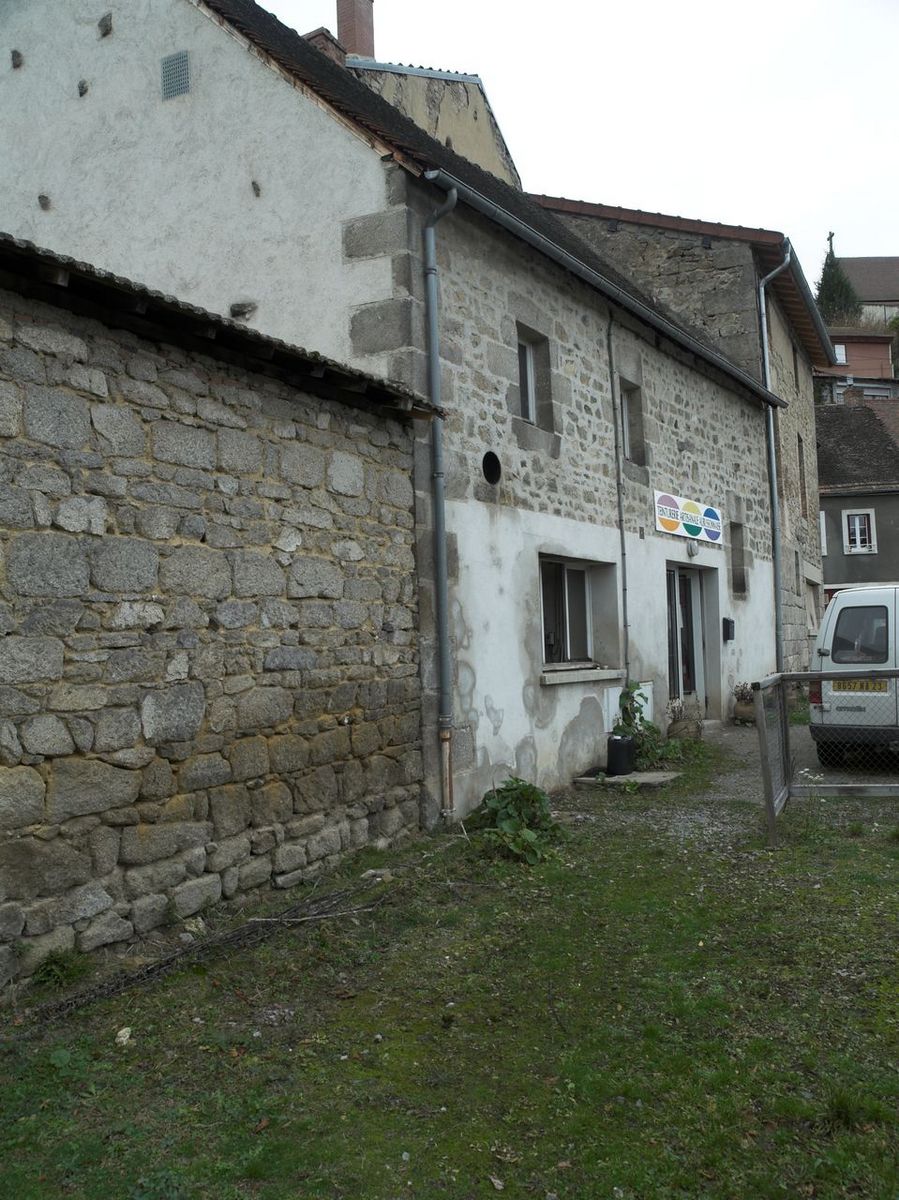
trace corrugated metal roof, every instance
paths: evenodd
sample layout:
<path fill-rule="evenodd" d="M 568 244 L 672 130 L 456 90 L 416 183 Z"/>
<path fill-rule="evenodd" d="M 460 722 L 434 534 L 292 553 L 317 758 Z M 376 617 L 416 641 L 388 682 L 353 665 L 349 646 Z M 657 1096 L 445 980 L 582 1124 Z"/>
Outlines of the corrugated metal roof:
<path fill-rule="evenodd" d="M 0 286 L 107 320 L 113 315 L 117 326 L 185 345 L 213 357 L 233 358 L 238 355 L 253 361 L 254 368 L 275 375 L 320 396 L 342 391 L 356 402 L 433 416 L 438 410 L 401 383 L 376 378 L 352 367 L 262 333 L 242 323 L 208 311 L 109 272 L 0 232 Z"/>

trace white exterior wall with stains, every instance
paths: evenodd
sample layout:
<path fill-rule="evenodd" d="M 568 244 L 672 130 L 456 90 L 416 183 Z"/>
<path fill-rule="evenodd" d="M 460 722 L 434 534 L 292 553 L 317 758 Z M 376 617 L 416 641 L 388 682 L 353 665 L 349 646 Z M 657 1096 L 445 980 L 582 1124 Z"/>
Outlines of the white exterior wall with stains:
<path fill-rule="evenodd" d="M 366 141 L 191 0 L 107 0 L 99 7 L 84 0 L 3 0 L 0 23 L 7 58 L 0 76 L 0 153 L 4 231 L 226 316 L 235 302 L 253 302 L 258 306 L 248 323 L 266 333 L 346 362 L 359 361 L 350 341 L 350 311 L 362 295 L 371 303 L 389 298 L 393 292 L 390 258 L 345 258 L 342 223 L 386 206 L 386 178 L 378 155 Z M 190 53 L 190 93 L 164 101 L 161 88 L 161 59 L 184 49 Z M 112 31 L 103 38 L 97 19 L 111 12 Z M 18 70 L 8 65 L 11 48 L 23 56 Z"/>

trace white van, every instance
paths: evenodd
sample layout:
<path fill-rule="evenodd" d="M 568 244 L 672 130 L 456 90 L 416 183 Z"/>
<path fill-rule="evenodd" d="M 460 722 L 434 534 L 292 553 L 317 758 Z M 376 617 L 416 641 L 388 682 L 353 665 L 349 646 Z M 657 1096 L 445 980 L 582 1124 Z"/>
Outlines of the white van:
<path fill-rule="evenodd" d="M 844 672 L 848 678 L 822 681 L 810 684 L 810 729 L 821 765 L 836 766 L 849 746 L 899 750 L 899 679 L 866 677 L 865 668 L 880 670 L 897 668 L 897 618 L 899 614 L 899 585 L 888 584 L 843 589 L 835 594 L 825 612 L 818 635 L 811 670 L 825 672 Z"/>

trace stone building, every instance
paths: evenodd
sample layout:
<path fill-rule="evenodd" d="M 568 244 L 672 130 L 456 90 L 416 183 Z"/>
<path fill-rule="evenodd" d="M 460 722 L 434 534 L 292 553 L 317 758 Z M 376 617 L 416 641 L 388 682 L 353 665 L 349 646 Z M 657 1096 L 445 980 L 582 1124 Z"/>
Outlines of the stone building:
<path fill-rule="evenodd" d="M 51 20 L 44 0 L 16 12 L 9 34 L 21 53 L 21 66 L 0 78 L 14 116 L 0 136 L 12 168 L 11 231 L 223 314 L 233 310 L 258 332 L 307 345 L 431 399 L 447 412 L 414 446 L 414 478 L 422 694 L 425 824 L 466 814 L 495 781 L 514 771 L 551 788 L 604 759 L 606 739 L 625 680 L 644 684 L 648 707 L 661 719 L 669 699 L 682 699 L 710 721 L 729 717 L 732 684 L 773 668 L 772 567 L 765 434 L 767 408 L 783 403 L 751 373 L 664 312 L 580 237 L 522 193 L 433 138 L 339 64 L 248 0 L 165 0 L 147 10 L 111 0 L 107 32 L 95 28 L 80 0 Z M 422 235 L 440 207 L 434 262 L 425 264 Z"/>
<path fill-rule="evenodd" d="M 778 410 L 774 424 L 781 519 L 783 657 L 785 670 L 808 669 L 810 638 L 816 631 L 822 608 L 822 567 L 816 520 L 817 471 L 815 447 L 815 370 L 825 370 L 836 361 L 829 337 L 798 260 L 782 233 L 546 196 L 533 197 L 649 293 L 655 301 L 694 328 L 754 378 L 767 383 L 788 405 Z M 786 261 L 786 268 L 772 278 L 765 292 L 765 324 L 762 328 L 759 282 Z M 764 341 L 768 342 L 769 374 L 765 380 Z"/>
<path fill-rule="evenodd" d="M 54 950 L 92 948 L 141 933 L 248 888 L 306 881 L 347 850 L 418 827 L 422 770 L 412 487 L 413 417 L 428 408 L 398 388 L 89 268 L 2 237 L 0 247 L 0 549 L 4 565 L 0 622 L 0 984 Z"/>

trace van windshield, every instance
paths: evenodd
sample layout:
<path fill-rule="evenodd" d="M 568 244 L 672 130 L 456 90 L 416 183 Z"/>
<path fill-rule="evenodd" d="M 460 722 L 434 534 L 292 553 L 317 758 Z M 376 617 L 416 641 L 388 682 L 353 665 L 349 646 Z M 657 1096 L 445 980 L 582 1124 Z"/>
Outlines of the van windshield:
<path fill-rule="evenodd" d="M 839 615 L 834 636 L 832 659 L 834 663 L 885 663 L 888 659 L 888 618 L 886 606 L 846 607 Z"/>

